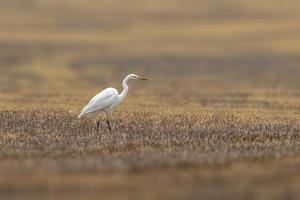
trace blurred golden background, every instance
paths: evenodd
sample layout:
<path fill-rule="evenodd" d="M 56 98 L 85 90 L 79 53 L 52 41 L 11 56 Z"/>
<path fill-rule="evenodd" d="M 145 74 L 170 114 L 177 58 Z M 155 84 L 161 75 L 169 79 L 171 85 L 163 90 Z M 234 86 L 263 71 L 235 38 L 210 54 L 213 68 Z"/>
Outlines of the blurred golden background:
<path fill-rule="evenodd" d="M 68 98 L 68 106 L 76 109 L 89 100 L 87 98 L 107 86 L 120 87 L 121 79 L 129 73 L 137 73 L 148 77 L 152 80 L 148 85 L 132 83 L 135 89 L 130 92 L 137 95 L 147 94 L 148 99 L 160 99 L 162 93 L 165 98 L 166 106 L 175 99 L 183 100 L 188 96 L 194 99 L 195 104 L 206 106 L 207 99 L 198 99 L 208 93 L 229 95 L 236 92 L 248 91 L 250 95 L 262 99 L 266 96 L 265 91 L 276 94 L 290 91 L 289 96 L 295 99 L 300 83 L 298 76 L 300 60 L 298 53 L 300 49 L 300 26 L 299 1 L 290 0 L 283 2 L 278 0 L 266 1 L 242 1 L 232 0 L 218 1 L 192 0 L 188 1 L 178 0 L 163 0 L 159 2 L 152 2 L 144 0 L 128 0 L 124 1 L 108 0 L 21 0 L 1 1 L 0 12 L 0 80 L 1 102 L 5 105 L 19 106 L 18 98 L 22 97 L 23 106 L 34 103 L 36 107 L 44 97 L 43 105 L 58 103 L 55 97 Z M 257 108 L 262 105 L 252 105 Z"/>

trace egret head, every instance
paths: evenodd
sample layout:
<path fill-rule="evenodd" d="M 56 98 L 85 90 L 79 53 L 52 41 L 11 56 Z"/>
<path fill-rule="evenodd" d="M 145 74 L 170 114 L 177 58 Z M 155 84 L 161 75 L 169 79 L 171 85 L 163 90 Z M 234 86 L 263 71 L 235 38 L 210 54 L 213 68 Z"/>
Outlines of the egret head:
<path fill-rule="evenodd" d="M 130 74 L 129 77 L 132 79 L 147 80 L 149 79 L 133 74 Z"/>

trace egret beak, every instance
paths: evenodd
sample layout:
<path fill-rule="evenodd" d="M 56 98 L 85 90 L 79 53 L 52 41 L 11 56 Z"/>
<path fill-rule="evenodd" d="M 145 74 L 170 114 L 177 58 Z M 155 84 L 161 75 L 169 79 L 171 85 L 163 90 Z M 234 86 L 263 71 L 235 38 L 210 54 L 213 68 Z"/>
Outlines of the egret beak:
<path fill-rule="evenodd" d="M 137 76 L 137 78 L 141 80 L 145 80 L 148 81 L 148 79 L 143 77 Z"/>

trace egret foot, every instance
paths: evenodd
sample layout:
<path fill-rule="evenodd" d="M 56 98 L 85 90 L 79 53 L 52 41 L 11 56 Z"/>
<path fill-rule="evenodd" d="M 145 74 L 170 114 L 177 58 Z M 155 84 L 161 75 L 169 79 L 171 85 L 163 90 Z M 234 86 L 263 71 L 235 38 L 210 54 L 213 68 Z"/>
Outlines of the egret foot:
<path fill-rule="evenodd" d="M 111 133 L 112 130 L 110 125 L 109 120 L 107 120 L 107 124 L 110 131 Z"/>
<path fill-rule="evenodd" d="M 98 134 L 99 129 L 100 121 L 97 121 L 96 130 Z"/>

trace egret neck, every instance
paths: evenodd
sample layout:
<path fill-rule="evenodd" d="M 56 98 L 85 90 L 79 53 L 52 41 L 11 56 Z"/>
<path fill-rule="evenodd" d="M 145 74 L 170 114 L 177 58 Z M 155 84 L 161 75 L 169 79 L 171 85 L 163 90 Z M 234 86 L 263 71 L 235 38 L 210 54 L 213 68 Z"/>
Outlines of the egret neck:
<path fill-rule="evenodd" d="M 123 90 L 121 94 L 119 94 L 119 101 L 122 102 L 126 96 L 128 92 L 129 88 L 129 86 L 127 84 L 128 80 L 132 79 L 131 78 L 129 74 L 128 76 L 126 76 L 124 80 L 122 82 Z"/>

